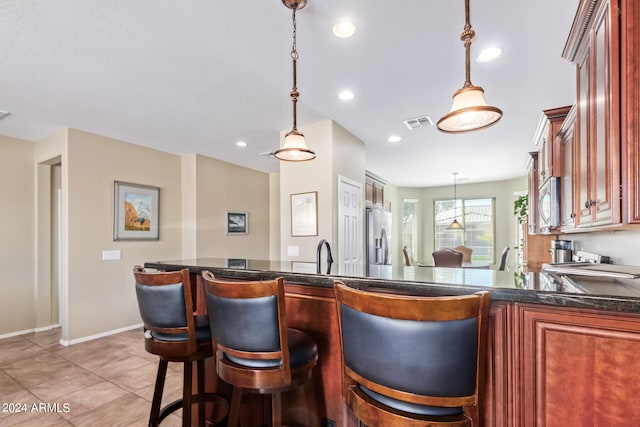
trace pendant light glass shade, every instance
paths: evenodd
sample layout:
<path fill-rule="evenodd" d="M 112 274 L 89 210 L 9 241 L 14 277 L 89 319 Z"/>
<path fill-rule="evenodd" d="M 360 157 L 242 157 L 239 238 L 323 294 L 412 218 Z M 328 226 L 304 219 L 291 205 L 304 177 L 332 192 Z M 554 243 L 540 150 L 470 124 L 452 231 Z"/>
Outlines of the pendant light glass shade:
<path fill-rule="evenodd" d="M 291 54 L 293 69 L 293 86 L 290 95 L 292 100 L 293 110 L 293 127 L 285 136 L 283 146 L 272 153 L 277 159 L 285 161 L 307 161 L 315 158 L 315 153 L 307 147 L 303 134 L 297 128 L 297 102 L 300 94 L 297 88 L 297 61 L 299 57 L 297 50 L 297 32 L 296 11 L 303 8 L 306 4 L 308 0 L 282 0 L 283 4 L 287 7 L 292 10 L 293 34 L 293 40 Z"/>
<path fill-rule="evenodd" d="M 315 159 L 315 153 L 307 147 L 302 133 L 296 130 L 292 130 L 285 135 L 283 146 L 272 154 L 280 160 L 287 161 L 303 161 Z"/>
<path fill-rule="evenodd" d="M 495 124 L 502 116 L 502 112 L 499 108 L 488 105 L 484 98 L 484 91 L 480 86 L 475 86 L 471 83 L 470 70 L 470 48 L 472 41 L 475 36 L 475 32 L 470 25 L 469 0 L 465 0 L 465 27 L 460 39 L 464 42 L 465 52 L 465 82 L 462 88 L 457 91 L 453 97 L 453 104 L 451 110 L 437 122 L 437 126 L 440 131 L 447 133 L 460 133 L 483 129 Z"/>
<path fill-rule="evenodd" d="M 446 133 L 460 133 L 469 131 L 478 130 L 488 127 L 496 123 L 502 117 L 502 112 L 499 108 L 488 105 L 484 98 L 484 91 L 481 87 L 475 86 L 461 88 L 453 95 L 453 104 L 450 112 L 440 119 L 437 124 L 439 130 Z"/>
<path fill-rule="evenodd" d="M 454 219 L 452 223 L 447 227 L 447 230 L 461 230 L 465 228 L 456 220 L 458 219 Z"/>

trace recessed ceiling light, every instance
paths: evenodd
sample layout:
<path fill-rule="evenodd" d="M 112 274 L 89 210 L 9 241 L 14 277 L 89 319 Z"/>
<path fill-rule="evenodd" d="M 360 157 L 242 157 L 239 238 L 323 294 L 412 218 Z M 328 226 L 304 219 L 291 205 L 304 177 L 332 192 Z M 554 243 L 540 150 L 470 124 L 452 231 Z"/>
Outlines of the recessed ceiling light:
<path fill-rule="evenodd" d="M 247 143 L 243 141 L 238 141 L 237 143 L 236 141 L 236 146 L 242 148 L 243 148 L 247 147 Z"/>
<path fill-rule="evenodd" d="M 344 20 L 335 24 L 332 29 L 333 34 L 337 37 L 342 38 L 347 38 L 352 36 L 355 32 L 355 26 L 351 21 Z"/>
<path fill-rule="evenodd" d="M 396 143 L 400 141 L 401 141 L 402 138 L 401 137 L 396 135 L 393 135 L 388 138 L 388 142 L 392 143 Z"/>
<path fill-rule="evenodd" d="M 495 59 L 501 55 L 502 51 L 502 49 L 494 46 L 495 47 L 491 47 L 483 49 L 479 54 L 476 59 L 476 62 L 487 62 L 492 60 Z"/>
<path fill-rule="evenodd" d="M 350 100 L 354 99 L 355 95 L 354 92 L 353 92 L 349 90 L 344 90 L 339 93 L 339 99 L 347 101 Z"/>
<path fill-rule="evenodd" d="M 9 112 L 0 110 L 0 120 L 4 119 L 5 118 L 11 114 Z"/>

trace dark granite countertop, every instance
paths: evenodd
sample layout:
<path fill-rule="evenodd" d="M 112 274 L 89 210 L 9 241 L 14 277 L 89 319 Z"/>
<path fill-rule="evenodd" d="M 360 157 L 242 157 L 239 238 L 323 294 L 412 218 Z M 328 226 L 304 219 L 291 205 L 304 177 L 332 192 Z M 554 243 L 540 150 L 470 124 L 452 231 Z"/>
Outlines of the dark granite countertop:
<path fill-rule="evenodd" d="M 314 262 L 255 260 L 245 259 L 203 258 L 150 262 L 146 262 L 144 267 L 167 270 L 172 270 L 188 267 L 193 273 L 208 270 L 220 277 L 254 280 L 264 280 L 283 276 L 286 282 L 332 288 L 334 280 L 341 280 L 348 285 L 364 289 L 386 290 L 418 295 L 456 295 L 472 293 L 481 290 L 490 290 L 492 300 L 627 312 L 640 312 L 640 279 L 593 278 L 578 276 L 568 276 L 546 273 L 496 271 L 492 269 L 466 268 L 410 267 L 375 266 L 368 274 L 349 275 L 333 272 L 337 267 L 333 264 L 331 274 L 326 274 L 327 266 L 323 264 L 320 275 Z"/>

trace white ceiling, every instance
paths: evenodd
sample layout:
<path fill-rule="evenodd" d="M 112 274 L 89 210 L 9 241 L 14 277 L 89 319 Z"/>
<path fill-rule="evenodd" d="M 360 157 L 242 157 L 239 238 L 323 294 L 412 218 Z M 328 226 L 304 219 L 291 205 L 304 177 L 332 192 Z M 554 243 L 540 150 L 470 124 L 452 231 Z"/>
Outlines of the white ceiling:
<path fill-rule="evenodd" d="M 37 141 L 67 126 L 174 153 L 199 153 L 266 172 L 278 171 L 279 161 L 259 154 L 277 148 L 281 131 L 291 129 L 291 13 L 279 0 L 233 1 L 206 0 L 0 0 L 0 108 L 12 114 L 0 122 L 0 134 Z M 560 57 L 579 0 L 471 0 L 471 22 L 477 34 L 471 55 L 490 43 L 502 46 L 503 56 L 490 63 L 471 63 L 472 82 L 484 88 L 487 102 L 504 110 L 503 120 L 489 129 L 463 135 L 442 134 L 434 127 L 408 131 L 402 120 L 428 114 L 436 121 L 450 109 L 451 96 L 464 83 L 464 48 L 459 38 L 464 24 L 464 0 L 311 0 L 298 14 L 298 85 L 301 95 L 298 104 L 298 127 L 330 117 L 366 143 L 367 169 L 398 186 L 432 186 L 452 184 L 453 172 L 473 183 L 525 176 L 526 152 L 534 150 L 533 135 L 542 110 L 574 103 L 574 66 Z M 338 39 L 331 34 L 331 26 L 340 18 L 351 17 L 358 29 L 351 39 Z M 342 88 L 352 88 L 357 98 L 347 103 L 336 98 Z M 401 135 L 402 141 L 393 145 L 386 140 L 391 133 Z M 241 150 L 234 145 L 237 140 L 245 140 L 249 146 Z"/>

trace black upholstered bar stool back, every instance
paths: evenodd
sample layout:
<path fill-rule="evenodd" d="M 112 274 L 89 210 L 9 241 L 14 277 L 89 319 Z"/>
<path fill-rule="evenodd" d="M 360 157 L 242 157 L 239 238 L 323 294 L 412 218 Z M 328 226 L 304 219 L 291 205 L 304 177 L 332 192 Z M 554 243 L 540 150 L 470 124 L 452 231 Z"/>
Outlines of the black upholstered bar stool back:
<path fill-rule="evenodd" d="M 370 427 L 419 426 L 472 426 L 472 420 L 463 413 L 463 406 L 475 406 L 479 421 L 482 416 L 482 393 L 489 300 L 489 292 L 481 292 L 471 295 L 451 297 L 420 297 L 359 291 L 336 281 L 335 285 L 343 354 L 343 395 L 348 406 L 361 421 Z"/>
<path fill-rule="evenodd" d="M 228 426 L 233 427 L 237 425 L 241 400 L 243 391 L 272 395 L 272 426 L 280 426 L 282 422 L 281 393 L 306 385 L 308 426 L 318 425 L 311 371 L 318 361 L 318 351 L 316 343 L 309 335 L 299 330 L 287 327 L 283 278 L 265 281 L 239 281 L 233 282 L 216 280 L 211 273 L 204 271 L 203 275 L 205 286 L 205 294 L 214 342 L 217 346 L 216 357 L 218 376 L 233 387 Z"/>
<path fill-rule="evenodd" d="M 194 316 L 189 269 L 172 272 L 149 272 L 136 265 L 133 270 L 138 304 L 145 331 L 145 348 L 148 352 L 159 356 L 159 363 L 149 421 L 149 426 L 156 426 L 168 415 L 179 408 L 183 408 L 183 426 L 191 426 L 192 383 L 192 362 L 197 361 L 197 393 L 199 426 L 205 426 L 205 410 L 204 401 L 216 401 L 225 411 L 228 406 L 226 400 L 214 394 L 204 394 L 204 359 L 213 355 L 210 328 L 207 316 Z M 160 408 L 168 362 L 179 362 L 184 364 L 183 391 L 183 398 Z"/>

